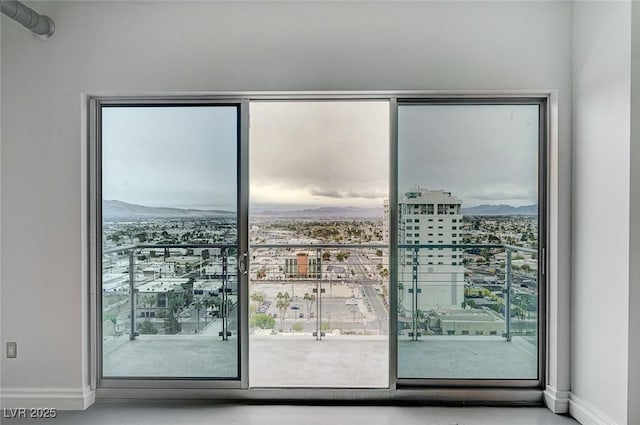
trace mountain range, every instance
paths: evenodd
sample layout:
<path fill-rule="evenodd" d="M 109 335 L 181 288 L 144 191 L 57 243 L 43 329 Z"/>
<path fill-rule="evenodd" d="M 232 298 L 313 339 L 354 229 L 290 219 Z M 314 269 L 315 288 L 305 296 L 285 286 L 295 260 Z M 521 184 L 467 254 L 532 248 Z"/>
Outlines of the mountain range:
<path fill-rule="evenodd" d="M 103 206 L 102 213 L 104 217 L 114 217 L 118 218 L 129 217 L 197 217 L 226 216 L 235 215 L 236 213 L 232 211 L 220 210 L 209 210 L 187 209 L 164 207 L 151 207 L 128 203 L 116 200 L 103 200 Z"/>
<path fill-rule="evenodd" d="M 537 215 L 538 211 L 538 205 L 530 205 L 515 207 L 503 204 L 498 205 L 488 204 L 484 204 L 473 207 L 462 208 L 463 215 Z"/>
<path fill-rule="evenodd" d="M 232 216 L 236 214 L 234 211 L 220 210 L 187 209 L 166 207 L 151 207 L 128 203 L 116 200 L 103 200 L 102 216 L 119 218 L 130 217 L 205 217 Z M 382 218 L 384 210 L 380 207 L 320 207 L 316 208 L 281 210 L 268 210 L 253 212 L 251 215 L 289 218 L 293 217 L 312 218 Z M 474 207 L 462 208 L 463 215 L 537 215 L 538 205 L 531 205 L 516 207 L 503 204 L 497 205 L 484 204 Z"/>
<path fill-rule="evenodd" d="M 293 210 L 269 210 L 253 213 L 251 215 L 266 216 L 291 217 L 328 218 L 383 218 L 383 207 L 320 207 L 318 208 L 313 208 Z"/>

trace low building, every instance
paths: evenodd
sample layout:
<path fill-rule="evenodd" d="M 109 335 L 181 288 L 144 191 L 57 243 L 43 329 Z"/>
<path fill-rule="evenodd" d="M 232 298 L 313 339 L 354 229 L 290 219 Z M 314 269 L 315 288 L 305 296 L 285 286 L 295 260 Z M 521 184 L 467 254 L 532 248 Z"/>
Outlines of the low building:
<path fill-rule="evenodd" d="M 285 258 L 285 276 L 288 278 L 316 278 L 321 276 L 321 262 L 319 258 L 317 258 L 315 254 L 311 255 L 305 252 L 297 253 L 295 257 Z"/>
<path fill-rule="evenodd" d="M 428 313 L 426 319 L 426 325 L 428 329 L 437 334 L 446 335 L 496 335 L 501 336 L 505 330 L 505 322 L 503 317 L 497 313 L 489 309 L 468 309 L 460 310 L 433 310 Z"/>
<path fill-rule="evenodd" d="M 187 283 L 189 279 L 183 278 L 175 279 L 159 279 L 144 283 L 137 286 L 137 295 L 136 300 L 137 316 L 144 317 L 155 317 L 162 316 L 168 312 L 168 292 L 179 293 L 183 293 L 185 289 L 181 286 Z"/>

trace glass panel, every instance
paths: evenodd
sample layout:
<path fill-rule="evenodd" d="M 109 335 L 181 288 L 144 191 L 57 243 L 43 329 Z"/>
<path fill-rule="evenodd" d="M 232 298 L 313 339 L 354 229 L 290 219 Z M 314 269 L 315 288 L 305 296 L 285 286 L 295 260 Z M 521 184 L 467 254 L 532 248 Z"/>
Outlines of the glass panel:
<path fill-rule="evenodd" d="M 379 101 L 301 101 L 297 102 L 252 102 L 251 107 L 251 128 L 250 188 L 251 198 L 250 237 L 250 385 L 254 387 L 388 387 L 388 254 L 383 203 L 388 196 L 389 103 Z"/>
<path fill-rule="evenodd" d="M 237 204 L 238 106 L 104 106 L 102 111 L 102 377 L 157 378 L 216 378 L 237 379 L 239 375 L 238 353 Z"/>
<path fill-rule="evenodd" d="M 537 278 L 539 105 L 405 104 L 398 107 L 398 286 L 398 378 L 489 379 L 538 379 L 538 285 Z"/>

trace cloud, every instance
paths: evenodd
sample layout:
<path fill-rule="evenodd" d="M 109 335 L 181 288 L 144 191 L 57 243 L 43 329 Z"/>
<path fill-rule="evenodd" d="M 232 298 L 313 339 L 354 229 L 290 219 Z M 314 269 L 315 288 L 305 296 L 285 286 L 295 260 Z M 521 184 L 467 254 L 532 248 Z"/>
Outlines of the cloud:
<path fill-rule="evenodd" d="M 310 192 L 311 195 L 319 197 L 332 198 L 343 199 L 347 198 L 366 199 L 377 200 L 389 197 L 388 196 L 388 193 L 380 191 L 372 192 L 343 191 L 333 189 L 312 188 Z"/>
<path fill-rule="evenodd" d="M 503 200 L 518 200 L 522 201 L 535 200 L 536 196 L 535 187 L 521 187 L 511 184 L 503 184 L 505 183 L 483 188 L 477 191 L 470 190 L 466 196 L 477 200 L 493 202 Z"/>
<path fill-rule="evenodd" d="M 250 167 L 252 203 L 259 202 L 324 205 L 379 205 L 381 199 L 387 196 L 388 185 L 389 119 L 389 102 L 375 101 L 341 101 L 311 102 L 301 101 L 297 102 L 256 102 L 251 105 L 251 125 L 250 130 L 251 150 Z"/>

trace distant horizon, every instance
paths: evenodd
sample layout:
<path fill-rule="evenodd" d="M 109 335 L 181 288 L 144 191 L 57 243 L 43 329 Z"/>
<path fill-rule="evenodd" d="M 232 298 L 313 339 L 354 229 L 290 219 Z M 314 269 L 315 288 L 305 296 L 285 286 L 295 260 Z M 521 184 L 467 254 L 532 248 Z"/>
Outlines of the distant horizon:
<path fill-rule="evenodd" d="M 384 206 L 380 205 L 363 206 L 359 205 L 329 205 L 281 204 L 260 204 L 256 205 L 250 205 L 250 210 L 257 212 L 276 212 L 297 211 L 310 210 L 333 209 L 346 209 L 365 210 L 378 209 L 382 210 Z M 236 210 L 223 207 L 203 205 L 169 205 L 165 204 L 159 205 L 154 205 L 116 199 L 107 199 L 103 198 L 102 201 L 117 202 L 148 208 L 161 208 L 187 210 L 214 211 L 222 211 L 235 212 Z M 463 205 L 463 209 L 482 207 L 486 206 L 499 207 L 507 207 L 516 208 L 537 206 L 537 203 L 522 205 L 514 205 L 496 201 L 496 202 L 490 202 L 474 205 Z"/>

